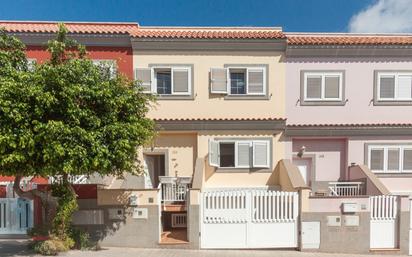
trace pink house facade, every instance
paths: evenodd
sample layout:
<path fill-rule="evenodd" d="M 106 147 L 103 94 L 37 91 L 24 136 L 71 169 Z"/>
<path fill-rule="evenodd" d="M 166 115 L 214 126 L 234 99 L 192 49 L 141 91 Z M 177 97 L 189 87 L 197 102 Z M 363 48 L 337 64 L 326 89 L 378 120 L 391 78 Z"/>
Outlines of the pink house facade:
<path fill-rule="evenodd" d="M 368 36 L 364 34 L 362 41 L 355 36 L 343 36 L 347 43 L 342 43 L 342 36 L 330 34 L 316 35 L 289 34 L 286 55 L 286 108 L 288 144 L 286 151 L 299 167 L 306 170 L 307 181 L 315 187 L 314 192 L 322 193 L 333 182 L 349 180 L 348 167 L 352 165 L 366 165 L 393 194 L 410 194 L 412 190 L 412 174 L 409 166 L 412 159 L 410 148 L 412 141 L 411 117 L 412 113 L 411 98 L 411 49 L 400 42 L 396 42 L 396 37 L 380 36 L 381 42 L 368 43 Z M 304 151 L 301 159 L 295 155 L 300 151 Z"/>

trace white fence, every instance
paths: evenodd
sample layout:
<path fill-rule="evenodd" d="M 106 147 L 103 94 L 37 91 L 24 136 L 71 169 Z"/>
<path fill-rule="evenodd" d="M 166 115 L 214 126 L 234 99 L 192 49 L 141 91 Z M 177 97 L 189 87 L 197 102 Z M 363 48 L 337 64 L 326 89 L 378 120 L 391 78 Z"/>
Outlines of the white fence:
<path fill-rule="evenodd" d="M 364 183 L 362 182 L 329 182 L 329 188 L 328 186 L 330 196 L 353 196 L 362 195 L 363 193 L 363 189 Z"/>
<path fill-rule="evenodd" d="M 371 209 L 370 211 L 371 219 L 374 220 L 391 220 L 396 219 L 397 215 L 398 197 L 396 196 L 389 196 L 382 195 L 378 196 L 374 196 L 370 197 L 370 205 Z"/>
<path fill-rule="evenodd" d="M 278 248 L 297 247 L 297 241 L 298 194 L 295 192 L 282 192 L 265 189 L 224 189 L 210 189 L 202 193 L 202 220 L 201 243 L 202 248 Z"/>
<path fill-rule="evenodd" d="M 397 237 L 397 233 L 398 207 L 398 196 L 389 196 L 382 195 L 378 196 L 373 196 L 369 198 L 370 204 L 370 249 L 392 249 L 396 247 Z"/>
<path fill-rule="evenodd" d="M 26 234 L 27 229 L 33 227 L 33 201 L 29 201 L 24 199 L 18 198 L 0 198 L 0 234 Z"/>

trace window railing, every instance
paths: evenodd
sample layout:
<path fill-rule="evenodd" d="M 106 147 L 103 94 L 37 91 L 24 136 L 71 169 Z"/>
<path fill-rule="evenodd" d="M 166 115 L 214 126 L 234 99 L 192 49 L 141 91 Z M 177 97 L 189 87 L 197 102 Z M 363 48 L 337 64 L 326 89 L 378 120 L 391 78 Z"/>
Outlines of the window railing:
<path fill-rule="evenodd" d="M 364 183 L 362 182 L 329 182 L 329 188 L 328 186 L 329 192 L 329 196 L 354 196 L 363 195 L 363 191 Z"/>
<path fill-rule="evenodd" d="M 159 177 L 161 187 L 161 199 L 163 203 L 184 202 L 186 201 L 187 197 L 187 193 L 190 187 L 192 177 L 171 177 L 161 176 L 163 177 Z"/>

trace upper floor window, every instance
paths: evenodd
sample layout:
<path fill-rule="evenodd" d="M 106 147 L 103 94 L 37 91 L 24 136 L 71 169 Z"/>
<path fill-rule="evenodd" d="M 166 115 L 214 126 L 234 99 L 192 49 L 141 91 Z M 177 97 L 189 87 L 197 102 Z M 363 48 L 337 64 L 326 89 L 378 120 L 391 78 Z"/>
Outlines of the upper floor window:
<path fill-rule="evenodd" d="M 92 60 L 93 64 L 95 64 L 100 70 L 101 75 L 104 76 L 108 76 L 109 78 L 113 78 L 116 76 L 117 72 L 117 70 L 116 61 L 112 60 Z"/>
<path fill-rule="evenodd" d="M 382 102 L 389 101 L 400 101 L 398 102 L 407 101 L 412 101 L 412 72 L 377 72 L 377 100 Z"/>
<path fill-rule="evenodd" d="M 144 92 L 157 94 L 160 96 L 171 96 L 175 95 L 180 96 L 190 96 L 192 93 L 192 88 L 191 86 L 192 82 L 191 78 L 192 74 L 192 66 L 156 66 L 151 68 L 137 68 L 135 74 L 136 79 L 140 81 L 142 87 Z"/>
<path fill-rule="evenodd" d="M 412 145 L 368 145 L 368 165 L 370 169 L 374 172 L 389 173 L 393 172 L 395 173 L 408 172 L 412 172 Z"/>
<path fill-rule="evenodd" d="M 343 81 L 343 71 L 337 71 L 339 72 L 331 71 L 324 72 L 312 71 L 304 71 L 302 75 L 301 96 L 301 103 L 306 104 L 304 103 L 312 102 L 316 104 L 321 102 L 329 104 L 343 103 L 344 98 Z"/>
<path fill-rule="evenodd" d="M 37 62 L 36 59 L 32 58 L 28 58 L 27 61 L 27 67 L 29 71 L 34 71 L 36 63 Z"/>
<path fill-rule="evenodd" d="M 230 66 L 226 68 L 212 68 L 210 73 L 211 75 L 211 94 L 225 94 L 229 96 L 265 96 L 267 93 L 267 66 L 253 66 L 249 67 L 243 66 Z"/>
<path fill-rule="evenodd" d="M 222 168 L 269 168 L 270 164 L 270 140 L 222 140 L 211 140 L 209 143 L 209 165 Z"/>

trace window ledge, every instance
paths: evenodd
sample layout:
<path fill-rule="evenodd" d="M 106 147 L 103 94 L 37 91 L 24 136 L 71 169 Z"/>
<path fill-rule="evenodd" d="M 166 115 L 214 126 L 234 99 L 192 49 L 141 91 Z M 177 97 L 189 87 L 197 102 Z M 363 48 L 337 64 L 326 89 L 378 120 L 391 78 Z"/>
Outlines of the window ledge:
<path fill-rule="evenodd" d="M 273 171 L 269 168 L 231 168 L 217 167 L 216 170 L 216 172 L 221 173 L 270 173 Z"/>
<path fill-rule="evenodd" d="M 404 101 L 388 100 L 380 100 L 374 99 L 373 102 L 374 106 L 411 106 L 412 104 L 412 100 L 410 101 Z"/>
<path fill-rule="evenodd" d="M 412 172 L 374 172 L 374 174 L 378 177 L 412 177 Z"/>
<path fill-rule="evenodd" d="M 300 100 L 300 105 L 303 106 L 345 106 L 347 101 L 346 100 L 328 101 L 321 101 L 323 100 L 318 101 L 302 100 Z"/>
<path fill-rule="evenodd" d="M 268 100 L 271 98 L 267 95 L 227 95 L 223 98 L 226 100 Z"/>
<path fill-rule="evenodd" d="M 196 98 L 192 95 L 157 95 L 156 98 L 158 100 L 193 100 Z"/>

